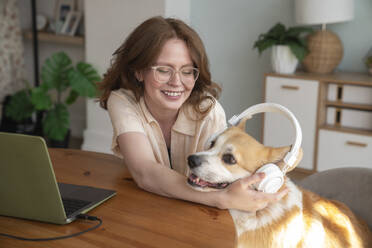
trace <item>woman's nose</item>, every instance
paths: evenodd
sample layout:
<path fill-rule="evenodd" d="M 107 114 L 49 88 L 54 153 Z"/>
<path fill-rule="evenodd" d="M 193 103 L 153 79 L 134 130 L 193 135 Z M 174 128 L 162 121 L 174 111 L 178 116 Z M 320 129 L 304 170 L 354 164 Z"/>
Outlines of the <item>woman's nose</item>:
<path fill-rule="evenodd" d="M 180 72 L 178 71 L 174 73 L 174 74 L 168 83 L 168 84 L 173 85 L 178 85 L 182 84 L 181 75 L 180 77 Z"/>

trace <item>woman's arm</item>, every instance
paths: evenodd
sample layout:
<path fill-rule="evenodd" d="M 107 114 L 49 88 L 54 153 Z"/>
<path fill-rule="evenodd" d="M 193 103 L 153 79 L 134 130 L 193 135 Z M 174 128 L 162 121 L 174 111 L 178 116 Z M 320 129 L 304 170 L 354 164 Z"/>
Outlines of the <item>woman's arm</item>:
<path fill-rule="evenodd" d="M 211 192 L 201 192 L 194 190 L 188 186 L 185 177 L 177 172 L 156 162 L 151 146 L 146 136 L 143 133 L 133 132 L 122 134 L 118 136 L 118 142 L 124 161 L 137 185 L 143 189 L 163 196 L 185 200 L 199 203 L 224 209 L 228 208 L 249 211 L 255 211 L 265 207 L 268 203 L 277 201 L 283 197 L 288 192 L 285 190 L 279 193 L 273 194 L 260 193 L 254 190 L 250 189 L 250 185 L 260 181 L 264 175 L 254 175 L 235 182 L 227 188 L 221 191 Z"/>

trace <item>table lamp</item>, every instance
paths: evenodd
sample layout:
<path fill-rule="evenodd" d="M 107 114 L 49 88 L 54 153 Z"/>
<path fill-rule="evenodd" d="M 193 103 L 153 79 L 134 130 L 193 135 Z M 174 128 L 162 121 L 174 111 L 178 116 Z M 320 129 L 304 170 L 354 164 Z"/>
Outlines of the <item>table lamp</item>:
<path fill-rule="evenodd" d="M 306 25 L 322 25 L 322 29 L 309 35 L 307 38 L 309 53 L 303 61 L 304 68 L 309 72 L 322 74 L 331 73 L 338 65 L 341 61 L 343 56 L 343 46 L 341 41 L 336 34 L 326 29 L 326 24 L 348 21 L 353 19 L 354 13 L 354 4 L 353 0 L 295 0 L 295 19 L 296 23 Z"/>

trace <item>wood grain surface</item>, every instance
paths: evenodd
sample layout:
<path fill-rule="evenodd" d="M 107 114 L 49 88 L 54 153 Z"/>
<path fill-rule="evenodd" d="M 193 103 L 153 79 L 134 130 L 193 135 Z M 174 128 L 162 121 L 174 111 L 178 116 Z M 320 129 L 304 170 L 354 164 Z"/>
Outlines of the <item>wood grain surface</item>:
<path fill-rule="evenodd" d="M 163 197 L 143 191 L 136 186 L 124 164 L 117 158 L 112 155 L 71 149 L 49 149 L 57 180 L 62 182 L 113 189 L 117 191 L 117 195 L 88 213 L 90 215 L 97 216 L 103 220 L 103 225 L 97 229 L 77 237 L 57 241 L 39 242 L 20 241 L 8 238 L 0 237 L 0 248 L 17 247 L 62 247 L 80 248 L 101 247 L 139 247 L 143 248 L 164 247 L 175 247 L 179 248 L 186 247 L 221 247 L 226 248 L 234 246 L 235 233 L 233 222 L 228 211 L 209 207 L 198 204 Z M 0 232 L 15 235 L 35 238 L 39 238 L 72 234 L 92 226 L 96 223 L 94 222 L 78 220 L 66 225 L 58 225 L 25 220 L 0 216 Z"/>

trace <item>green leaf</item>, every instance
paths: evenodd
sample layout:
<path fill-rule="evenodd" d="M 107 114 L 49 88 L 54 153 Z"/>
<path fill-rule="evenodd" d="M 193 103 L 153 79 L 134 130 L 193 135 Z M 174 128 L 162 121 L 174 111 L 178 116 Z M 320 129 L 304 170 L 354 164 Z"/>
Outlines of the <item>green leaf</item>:
<path fill-rule="evenodd" d="M 258 41 L 254 44 L 254 48 L 258 48 L 259 54 L 260 54 L 265 50 L 268 48 L 277 44 L 276 40 L 272 39 L 267 39 Z"/>
<path fill-rule="evenodd" d="M 62 141 L 65 137 L 68 131 L 70 123 L 69 118 L 69 113 L 67 108 L 66 105 L 62 104 L 56 104 L 52 109 L 47 112 L 45 117 L 43 121 L 43 129 L 44 135 L 50 139 L 53 139 L 58 141 Z"/>
<path fill-rule="evenodd" d="M 47 90 L 49 89 L 56 88 L 60 92 L 67 88 L 69 84 L 67 75 L 72 68 L 72 61 L 65 52 L 57 52 L 59 53 L 54 53 L 51 57 L 46 60 L 43 66 L 41 71 L 42 85 L 43 89 Z"/>
<path fill-rule="evenodd" d="M 268 31 L 268 35 L 270 35 L 270 38 L 275 38 L 280 39 L 281 36 L 285 33 L 286 29 L 284 25 L 280 23 L 278 23 Z"/>
<path fill-rule="evenodd" d="M 313 29 L 309 27 L 292 27 L 288 29 L 287 34 L 288 36 L 297 37 L 303 33 L 309 33 L 313 32 Z"/>
<path fill-rule="evenodd" d="M 71 90 L 69 95 L 65 102 L 66 104 L 70 105 L 76 101 L 76 100 L 79 96 L 79 95 L 76 91 L 72 90 Z"/>
<path fill-rule="evenodd" d="M 288 45 L 293 53 L 297 58 L 300 62 L 304 59 L 308 52 L 306 48 L 305 48 L 300 44 L 296 42 L 289 42 Z"/>
<path fill-rule="evenodd" d="M 31 101 L 37 110 L 47 110 L 51 108 L 52 106 L 52 100 L 50 96 L 48 95 L 46 90 L 42 87 L 38 87 L 31 90 Z"/>
<path fill-rule="evenodd" d="M 298 57 L 301 62 L 307 53 L 307 45 L 305 40 L 301 36 L 302 33 L 313 32 L 313 29 L 308 27 L 292 27 L 287 30 L 285 26 L 281 23 L 277 23 L 266 33 L 260 34 L 258 40 L 254 44 L 253 48 L 257 48 L 260 54 L 265 50 L 270 47 L 274 45 L 286 45 L 290 46 L 294 54 Z"/>
<path fill-rule="evenodd" d="M 32 115 L 35 111 L 35 109 L 32 103 L 31 104 L 31 99 L 29 93 L 30 92 L 26 89 L 19 91 L 12 96 L 11 97 L 9 102 L 10 103 L 5 106 L 5 115 L 13 120 L 17 122 L 19 122 L 32 116 Z"/>
<path fill-rule="evenodd" d="M 95 97 L 97 92 L 97 90 L 96 83 L 102 80 L 101 79 L 101 78 L 96 70 L 89 64 L 84 62 L 79 62 L 81 63 L 78 63 L 75 70 L 69 72 L 68 77 L 70 81 L 71 88 L 82 96 L 89 97 Z"/>

